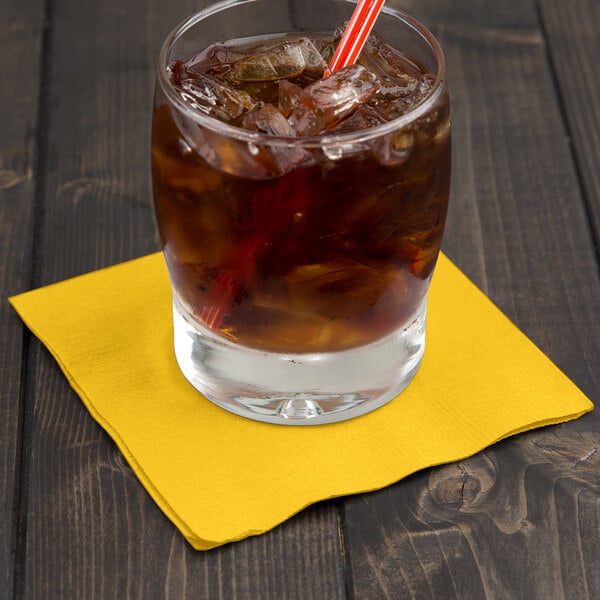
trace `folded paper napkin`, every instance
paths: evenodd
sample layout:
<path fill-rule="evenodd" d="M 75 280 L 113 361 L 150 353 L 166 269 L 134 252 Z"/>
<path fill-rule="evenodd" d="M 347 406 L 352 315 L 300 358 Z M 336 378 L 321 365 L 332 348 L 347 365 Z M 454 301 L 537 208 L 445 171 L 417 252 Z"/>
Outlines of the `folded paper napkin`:
<path fill-rule="evenodd" d="M 251 421 L 232 414 L 212 404 L 190 386 L 178 369 L 172 348 L 171 291 L 162 255 L 154 254 L 13 297 L 9 301 L 53 355 L 95 420 L 110 434 L 151 496 L 196 549 L 206 549 L 267 531 L 310 504 L 327 498 L 379 489 L 425 467 L 464 458 L 501 439 L 529 429 L 577 418 L 594 406 L 447 258 L 441 255 L 430 291 L 426 353 L 420 370 L 410 386 L 395 400 L 367 415 L 342 423 L 309 427 L 288 427 Z"/>

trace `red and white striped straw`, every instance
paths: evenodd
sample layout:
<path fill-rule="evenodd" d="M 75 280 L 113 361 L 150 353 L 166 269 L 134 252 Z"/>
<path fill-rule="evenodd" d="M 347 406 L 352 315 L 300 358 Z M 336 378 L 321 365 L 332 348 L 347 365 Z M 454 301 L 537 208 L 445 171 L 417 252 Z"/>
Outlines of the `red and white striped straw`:
<path fill-rule="evenodd" d="M 338 46 L 325 73 L 325 77 L 338 70 L 356 61 L 363 47 L 384 4 L 385 0 L 359 0 L 357 5 L 345 30 Z"/>

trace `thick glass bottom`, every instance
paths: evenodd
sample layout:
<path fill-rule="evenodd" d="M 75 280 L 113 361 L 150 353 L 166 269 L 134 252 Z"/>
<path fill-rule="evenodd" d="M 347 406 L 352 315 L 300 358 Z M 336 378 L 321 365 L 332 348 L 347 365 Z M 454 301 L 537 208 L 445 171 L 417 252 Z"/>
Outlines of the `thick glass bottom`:
<path fill-rule="evenodd" d="M 362 415 L 382 406 L 397 396 L 411 381 L 418 369 L 424 352 L 427 296 L 404 327 L 373 343 L 344 351 L 300 354 L 268 352 L 241 346 L 217 336 L 200 326 L 186 312 L 175 295 L 173 305 L 175 354 L 181 370 L 190 383 L 212 402 L 238 415 L 263 422 L 287 425 L 313 425 L 337 422 Z"/>

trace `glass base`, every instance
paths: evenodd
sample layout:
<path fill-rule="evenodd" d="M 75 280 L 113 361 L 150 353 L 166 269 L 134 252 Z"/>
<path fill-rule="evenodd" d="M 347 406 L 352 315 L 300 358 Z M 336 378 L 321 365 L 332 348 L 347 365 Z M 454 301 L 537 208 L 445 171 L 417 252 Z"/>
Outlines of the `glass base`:
<path fill-rule="evenodd" d="M 424 351 L 427 296 L 404 327 L 373 343 L 344 351 L 295 354 L 262 351 L 235 344 L 217 336 L 197 324 L 188 314 L 175 296 L 173 304 L 175 355 L 184 375 L 192 385 L 211 401 L 237 415 L 268 423 L 288 425 L 314 425 L 338 422 L 365 414 L 389 402 L 408 385 L 418 370 Z"/>

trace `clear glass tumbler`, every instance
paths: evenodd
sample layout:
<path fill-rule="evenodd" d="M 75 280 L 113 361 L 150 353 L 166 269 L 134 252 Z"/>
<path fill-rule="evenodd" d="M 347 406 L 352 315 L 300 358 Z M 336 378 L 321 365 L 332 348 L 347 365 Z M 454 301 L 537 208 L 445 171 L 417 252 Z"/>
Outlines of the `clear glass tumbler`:
<path fill-rule="evenodd" d="M 229 0 L 212 5 L 188 19 L 169 35 L 160 53 L 153 119 L 152 166 L 156 219 L 172 284 L 175 356 L 184 375 L 205 397 L 235 414 L 270 423 L 301 425 L 331 423 L 364 414 L 395 398 L 416 374 L 424 352 L 427 292 L 442 241 L 450 183 L 450 116 L 443 54 L 437 41 L 419 22 L 394 7 L 394 0 L 388 0 L 357 66 L 329 77 L 326 85 L 308 71 L 328 61 L 341 27 L 356 5 L 348 0 Z M 339 93 L 354 94 L 348 103 L 339 103 Z M 264 74 L 265 65 L 274 72 L 271 78 Z"/>

